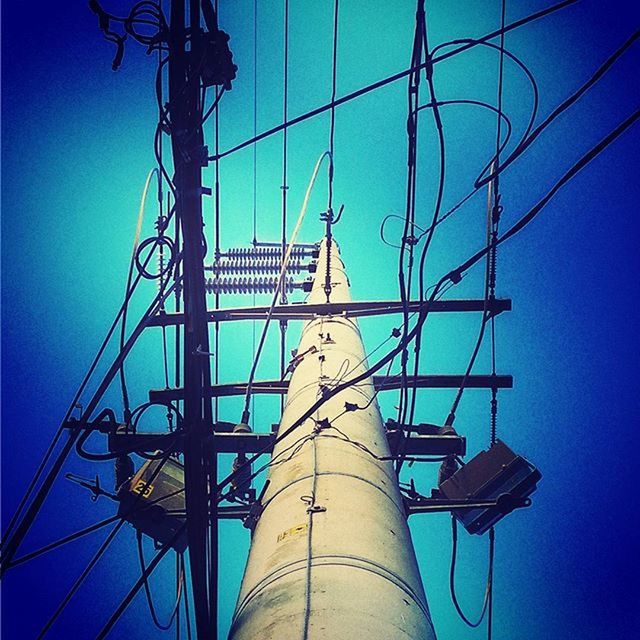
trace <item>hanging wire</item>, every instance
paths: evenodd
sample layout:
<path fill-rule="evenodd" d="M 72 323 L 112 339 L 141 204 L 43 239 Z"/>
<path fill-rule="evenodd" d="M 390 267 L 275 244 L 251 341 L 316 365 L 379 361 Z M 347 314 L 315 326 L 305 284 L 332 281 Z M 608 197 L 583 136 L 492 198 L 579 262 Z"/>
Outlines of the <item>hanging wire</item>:
<path fill-rule="evenodd" d="M 179 569 L 176 578 L 177 585 L 176 588 L 176 596 L 175 603 L 167 623 L 161 623 L 157 615 L 152 596 L 148 577 L 146 573 L 147 570 L 144 555 L 142 533 L 139 529 L 136 534 L 139 563 L 144 582 L 144 587 L 148 608 L 154 625 L 159 629 L 165 631 L 171 628 L 178 614 L 182 595 L 182 587 L 184 579 L 184 574 Z"/>
<path fill-rule="evenodd" d="M 56 541 L 48 544 L 34 551 L 28 553 L 12 561 L 8 568 L 12 568 L 21 564 L 25 563 L 53 550 L 74 541 L 117 521 L 121 516 L 115 515 L 80 530 Z"/>
<path fill-rule="evenodd" d="M 288 131 L 286 127 L 283 131 L 282 146 L 282 172 L 281 195 L 282 200 L 281 209 L 281 255 L 282 265 L 285 264 L 286 241 L 287 235 L 287 210 L 288 178 Z M 284 0 L 284 23 L 283 32 L 284 36 L 283 49 L 283 121 L 287 122 L 288 114 L 289 48 L 289 0 Z M 280 335 L 280 376 L 284 375 L 286 368 L 286 341 L 287 321 L 283 319 L 279 321 Z M 282 286 L 280 293 L 280 304 L 287 304 L 286 286 Z M 285 400 L 283 395 L 280 399 L 280 413 L 284 411 Z"/>
<path fill-rule="evenodd" d="M 191 631 L 191 618 L 189 604 L 188 581 L 185 579 L 183 587 L 184 587 L 184 596 L 185 616 L 187 635 L 187 640 L 191 640 L 192 636 Z M 182 573 L 185 574 L 185 563 L 184 554 L 180 553 L 180 558 Z"/>
<path fill-rule="evenodd" d="M 125 291 L 125 299 L 127 303 L 124 307 L 121 320 L 120 331 L 120 348 L 122 351 L 126 337 L 126 325 L 128 309 L 129 293 L 132 286 L 133 275 L 137 257 L 147 197 L 151 181 L 154 175 L 159 173 L 158 169 L 154 168 L 147 175 L 141 197 L 134 236 L 133 246 L 129 266 Z M 125 366 L 123 361 L 119 373 L 125 421 L 128 425 L 131 416 L 129 396 L 127 388 L 126 379 Z"/>
<path fill-rule="evenodd" d="M 501 118 L 498 116 L 496 130 L 496 165 L 498 172 L 493 183 L 493 205 L 491 218 L 492 228 L 491 234 L 492 249 L 490 256 L 490 288 L 489 293 L 491 300 L 495 300 L 497 259 L 497 241 L 499 233 L 499 225 L 502 208 L 500 188 L 500 156 Z M 487 640 L 492 640 L 493 632 L 493 617 L 494 595 L 493 584 L 495 549 L 495 528 L 491 527 L 489 533 L 490 577 L 488 584 L 488 607 Z M 500 113 L 502 113 L 504 77 L 505 37 L 504 29 L 506 22 L 506 0 L 502 0 L 501 7 L 501 24 L 499 74 L 497 105 Z M 497 441 L 497 415 L 498 409 L 497 388 L 493 386 L 490 407 L 490 442 L 492 447 Z M 496 343 L 495 316 L 491 316 L 491 361 L 492 375 L 496 376 Z"/>
<path fill-rule="evenodd" d="M 181 563 L 181 554 L 176 551 L 175 558 L 176 591 L 176 594 L 185 582 L 185 575 Z M 175 620 L 175 640 L 180 640 L 181 634 L 181 612 L 180 601 L 179 599 Z"/>
<path fill-rule="evenodd" d="M 487 323 L 491 323 L 491 342 L 492 372 L 495 376 L 495 316 L 491 315 L 490 320 L 487 312 L 488 302 L 495 299 L 496 259 L 498 228 L 501 210 L 499 186 L 499 178 L 501 142 L 501 136 L 504 69 L 504 30 L 501 35 L 500 48 L 498 90 L 497 104 L 498 114 L 496 130 L 496 147 L 495 158 L 491 167 L 491 173 L 496 176 L 489 184 L 487 200 L 487 227 L 486 238 L 487 248 L 484 298 L 485 304 L 479 335 L 468 366 L 446 422 L 446 424 L 452 425 L 455 418 L 455 413 L 467 380 L 477 356 L 482 343 Z M 471 621 L 463 612 L 457 599 L 455 587 L 455 569 L 457 550 L 457 521 L 452 513 L 452 552 L 450 572 L 450 593 L 457 612 L 463 621 L 470 627 L 478 627 L 488 612 L 487 634 L 488 640 L 492 639 L 493 613 L 493 581 L 495 550 L 495 532 L 492 526 L 489 535 L 489 556 L 486 587 L 481 612 L 476 621 Z M 491 402 L 491 429 L 490 440 L 492 446 L 495 442 L 495 430 L 497 410 L 497 389 L 493 386 Z M 502 0 L 501 23 L 504 29 L 506 10 L 506 0 Z"/>
<path fill-rule="evenodd" d="M 420 64 L 418 69 L 411 67 L 338 98 L 334 101 L 312 110 L 282 123 L 209 158 L 213 160 L 229 156 L 254 143 L 267 138 L 293 126 L 316 116 L 329 110 L 334 106 L 339 106 L 409 76 L 417 70 L 424 69 L 429 65 L 444 61 L 500 36 L 501 30 L 496 30 L 462 45 L 450 51 L 435 57 L 431 60 Z M 563 0 L 563 1 L 532 14 L 505 26 L 504 33 L 509 32 L 531 23 L 578 2 L 578 0 Z"/>
<path fill-rule="evenodd" d="M 217 158 L 214 164 L 215 177 L 214 190 L 214 219 L 215 239 L 214 264 L 218 263 L 220 258 L 221 246 L 221 240 L 220 236 L 221 230 L 220 189 L 220 162 Z M 220 323 L 216 321 L 214 324 L 214 384 L 219 384 L 220 362 Z M 218 151 L 220 142 L 219 131 L 220 127 L 219 120 L 219 110 L 216 109 L 214 120 L 214 147 Z M 219 399 L 216 395 L 214 399 L 214 420 L 217 422 L 219 418 Z M 220 309 L 220 292 L 216 289 L 214 296 L 214 305 L 216 309 Z M 217 96 L 219 89 L 217 86 L 215 90 Z"/>
<path fill-rule="evenodd" d="M 429 317 L 432 303 L 445 288 L 451 288 L 461 281 L 465 273 L 487 255 L 489 249 L 485 247 L 476 252 L 463 262 L 443 275 L 434 286 L 430 296 L 419 309 L 416 323 L 407 336 L 399 341 L 397 345 L 365 371 L 328 392 L 291 423 L 289 427 L 267 446 L 248 458 L 246 462 L 219 482 L 216 489 L 217 493 L 231 482 L 259 457 L 285 438 L 307 420 L 317 409 L 339 393 L 373 375 L 399 354 L 415 337 Z M 598 143 L 582 156 L 564 173 L 541 199 L 523 215 L 505 232 L 497 239 L 496 244 L 500 245 L 513 237 L 533 221 L 556 194 L 560 190 L 591 161 L 640 120 L 640 109 L 634 112 L 610 132 Z"/>
<path fill-rule="evenodd" d="M 408 305 L 411 295 L 413 265 L 414 241 L 412 233 L 415 222 L 417 176 L 417 153 L 419 110 L 420 67 L 425 51 L 424 31 L 422 27 L 425 20 L 424 0 L 417 0 L 415 16 L 414 36 L 410 66 L 415 71 L 409 76 L 407 100 L 408 104 L 407 121 L 407 172 L 404 226 L 398 258 L 398 278 L 400 298 L 403 312 L 402 332 L 405 340 L 409 330 L 409 309 Z M 402 423 L 406 414 L 409 396 L 407 379 L 408 349 L 405 348 L 401 355 L 401 374 L 402 382 L 399 395 L 397 422 Z M 407 261 L 407 269 L 405 273 L 405 256 Z"/>
<path fill-rule="evenodd" d="M 158 141 L 158 154 L 159 160 L 157 168 L 157 184 L 158 216 L 157 223 L 159 236 L 163 236 L 167 225 L 169 208 L 169 192 L 167 192 L 167 201 L 165 210 L 163 182 L 164 178 L 162 171 L 164 160 L 163 155 L 164 147 L 161 135 Z M 160 101 L 158 101 L 158 121 L 162 121 L 163 113 L 163 95 L 164 91 L 162 71 L 163 66 L 162 51 L 158 46 L 156 76 L 159 80 L 159 87 Z M 165 388 L 170 387 L 167 326 L 162 326 L 162 337 L 163 365 L 164 370 Z M 159 249 L 159 271 L 160 275 L 158 288 L 163 289 L 165 285 L 164 280 L 164 246 L 161 242 Z M 164 16 L 163 2 L 160 0 L 158 4 L 160 16 Z M 159 22 L 157 33 L 159 39 L 162 34 L 162 24 Z M 171 430 L 171 414 L 167 413 L 167 418 Z M 163 301 L 160 312 L 164 313 L 166 309 Z M 168 279 L 170 274 L 165 274 Z"/>
<path fill-rule="evenodd" d="M 324 152 L 317 161 L 310 179 L 295 227 L 287 247 L 286 253 L 283 256 L 283 260 L 272 300 L 267 315 L 254 358 L 248 381 L 243 411 L 240 422 L 247 424 L 250 416 L 249 406 L 252 394 L 253 384 L 257 367 L 265 341 L 270 321 L 279 296 L 284 284 L 287 266 L 300 229 L 306 213 L 311 193 L 315 183 L 322 161 L 326 158 L 330 158 L 329 152 Z"/>
<path fill-rule="evenodd" d="M 425 75 L 430 101 L 433 105 L 432 110 L 433 119 L 437 132 L 439 164 L 438 173 L 438 184 L 431 225 L 431 229 L 428 233 L 422 249 L 418 268 L 419 296 L 420 303 L 424 302 L 425 295 L 426 261 L 435 231 L 435 223 L 439 218 L 443 200 L 446 177 L 446 150 L 443 125 L 435 89 L 433 74 L 433 55 L 429 49 L 427 18 L 423 13 L 419 27 L 422 31 L 422 37 L 426 60 L 429 64 L 425 68 Z M 417 333 L 414 351 L 414 381 L 417 380 L 421 353 L 422 332 Z M 417 383 L 412 386 L 411 400 L 408 417 L 408 423 L 412 425 L 414 416 L 417 396 Z M 402 422 L 406 421 L 406 407 Z M 402 467 L 401 460 L 397 466 L 398 470 Z M 404 446 L 401 442 L 401 453 Z"/>
<path fill-rule="evenodd" d="M 457 555 L 458 536 L 457 533 L 457 521 L 455 515 L 451 514 L 452 538 L 452 551 L 449 576 L 449 585 L 451 598 L 455 608 L 459 616 L 468 627 L 477 628 L 483 621 L 487 612 L 492 589 L 494 558 L 494 547 L 490 541 L 489 550 L 489 556 L 487 577 L 485 591 L 481 610 L 476 620 L 472 620 L 465 614 L 460 605 L 457 597 L 455 585 L 455 574 Z"/>
<path fill-rule="evenodd" d="M 328 202 L 326 214 L 326 233 L 325 231 L 326 245 L 325 274 L 324 290 L 327 304 L 330 304 L 330 297 L 332 289 L 331 278 L 331 265 L 333 236 L 332 231 L 333 224 L 338 221 L 333 218 L 333 190 L 334 168 L 335 124 L 335 106 L 331 106 L 330 115 L 329 149 L 330 159 L 328 181 Z M 338 0 L 334 0 L 333 25 L 332 68 L 332 78 L 331 103 L 335 101 L 337 85 L 337 62 L 338 40 L 339 12 L 339 4 Z"/>
<path fill-rule="evenodd" d="M 258 91 L 258 1 L 254 0 L 253 14 L 254 16 L 253 59 L 254 66 L 253 81 L 253 91 L 254 95 L 253 106 L 253 132 L 254 138 L 257 134 L 258 109 L 257 105 Z M 252 146 L 253 166 L 253 245 L 257 248 L 257 192 L 258 188 L 257 181 L 257 142 Z M 256 347 L 257 323 L 253 319 L 252 324 L 252 354 L 256 353 Z M 252 301 L 254 308 L 257 303 L 257 296 L 254 288 L 252 295 Z M 255 415 L 255 397 L 253 397 L 251 407 L 251 413 Z"/>
<path fill-rule="evenodd" d="M 288 180 L 288 129 L 284 128 L 282 132 L 282 170 L 281 193 L 281 252 L 283 262 L 286 249 L 287 231 L 287 202 Z M 283 121 L 286 122 L 288 117 L 288 85 L 289 63 L 289 0 L 284 0 L 283 53 L 283 103 L 282 107 L 283 117 Z M 286 291 L 281 292 L 281 304 L 286 304 Z"/>
<path fill-rule="evenodd" d="M 328 208 L 329 212 L 333 212 L 333 184 L 334 172 L 335 152 L 334 148 L 335 144 L 335 103 L 337 88 L 337 66 L 338 44 L 339 12 L 339 0 L 334 0 L 333 25 L 332 69 L 332 81 L 330 119 L 329 148 L 331 159 L 329 171 L 329 177 Z"/>

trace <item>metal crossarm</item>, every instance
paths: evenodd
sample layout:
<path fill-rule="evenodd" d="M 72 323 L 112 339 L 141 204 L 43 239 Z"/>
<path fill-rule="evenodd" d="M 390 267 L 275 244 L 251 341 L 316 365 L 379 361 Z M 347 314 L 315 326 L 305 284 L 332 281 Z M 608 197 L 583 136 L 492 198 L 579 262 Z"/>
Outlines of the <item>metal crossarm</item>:
<path fill-rule="evenodd" d="M 409 376 L 403 381 L 402 376 L 373 376 L 373 383 L 376 390 L 383 391 L 398 389 L 402 387 L 403 383 L 421 388 L 459 388 L 466 376 L 460 375 L 421 375 L 419 376 Z M 465 388 L 479 388 L 496 389 L 513 387 L 513 378 L 509 375 L 469 375 L 464 383 Z M 288 394 L 289 381 L 269 380 L 253 382 L 252 392 L 256 394 L 268 394 L 281 395 Z M 242 395 L 246 394 L 247 384 L 243 382 L 212 385 L 208 391 L 209 397 L 222 397 Z M 182 400 L 185 392 L 181 387 L 172 389 L 150 390 L 149 395 L 150 402 L 163 404 Z"/>
<path fill-rule="evenodd" d="M 308 321 L 320 315 L 340 315 L 353 318 L 403 313 L 403 308 L 400 301 L 342 301 L 327 303 L 305 303 L 274 306 L 271 319 Z M 495 299 L 486 303 L 481 299 L 469 299 L 467 300 L 444 300 L 434 301 L 429 308 L 430 313 L 482 312 L 486 307 L 493 316 L 512 309 L 511 299 Z M 244 320 L 265 320 L 269 311 L 269 306 L 256 306 L 209 310 L 207 314 L 209 322 L 220 322 Z M 148 326 L 170 326 L 184 324 L 184 313 L 163 313 L 151 319 Z M 411 313 L 418 311 L 420 306 L 418 301 L 408 302 L 408 308 Z"/>

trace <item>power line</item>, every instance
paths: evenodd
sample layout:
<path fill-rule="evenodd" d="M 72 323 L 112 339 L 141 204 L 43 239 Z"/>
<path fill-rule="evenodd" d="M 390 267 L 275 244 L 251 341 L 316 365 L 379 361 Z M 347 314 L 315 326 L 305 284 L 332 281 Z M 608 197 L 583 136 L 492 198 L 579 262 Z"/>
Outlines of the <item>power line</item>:
<path fill-rule="evenodd" d="M 431 61 L 423 63 L 417 68 L 410 68 L 382 79 L 324 105 L 292 119 L 284 122 L 225 151 L 217 153 L 209 158 L 210 160 L 221 159 L 230 155 L 252 144 L 318 115 L 334 107 L 339 106 L 408 76 L 416 71 L 423 69 L 429 64 L 436 64 L 500 36 L 501 31 L 497 30 L 441 55 L 434 57 Z M 504 32 L 508 32 L 547 16 L 554 12 L 566 8 L 579 0 L 564 0 L 559 3 L 514 22 L 505 27 Z"/>

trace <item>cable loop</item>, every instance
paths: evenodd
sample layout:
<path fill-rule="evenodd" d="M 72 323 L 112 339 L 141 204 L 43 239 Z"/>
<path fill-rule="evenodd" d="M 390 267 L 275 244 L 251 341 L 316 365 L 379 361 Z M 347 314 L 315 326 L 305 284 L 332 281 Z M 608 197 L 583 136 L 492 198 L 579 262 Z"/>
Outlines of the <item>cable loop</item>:
<path fill-rule="evenodd" d="M 135 265 L 140 275 L 145 279 L 154 280 L 162 278 L 170 273 L 175 263 L 176 257 L 175 245 L 172 239 L 164 235 L 150 236 L 142 242 L 137 249 L 135 256 Z M 152 253 L 157 248 L 167 247 L 169 253 L 169 257 L 165 265 L 156 273 L 149 272 L 142 262 L 142 255 L 144 250 L 151 246 Z"/>

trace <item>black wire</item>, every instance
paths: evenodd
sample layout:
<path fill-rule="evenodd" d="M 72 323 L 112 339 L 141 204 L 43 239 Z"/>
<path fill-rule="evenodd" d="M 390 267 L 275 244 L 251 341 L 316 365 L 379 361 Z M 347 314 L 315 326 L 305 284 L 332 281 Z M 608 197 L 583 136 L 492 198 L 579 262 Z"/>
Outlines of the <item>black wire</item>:
<path fill-rule="evenodd" d="M 147 456 L 138 451 L 139 445 L 135 445 L 125 450 L 120 450 L 116 453 L 97 453 L 84 450 L 84 444 L 93 432 L 92 430 L 86 429 L 80 436 L 77 441 L 75 447 L 78 456 L 84 459 L 92 461 L 110 461 L 115 460 L 121 456 L 136 453 L 147 459 L 155 460 L 160 458 L 164 454 L 159 454 L 155 456 Z M 159 445 L 165 442 L 167 434 L 159 434 L 156 438 Z M 175 433 L 181 435 L 176 430 L 168 433 Z"/>
<path fill-rule="evenodd" d="M 640 37 L 640 30 L 637 30 L 616 50 L 605 60 L 591 77 L 576 91 L 567 98 L 550 113 L 525 139 L 507 158 L 496 170 L 477 180 L 474 186 L 479 187 L 485 185 L 509 166 L 525 151 L 546 128 L 559 116 L 570 107 L 604 76 L 621 57 Z"/>
<path fill-rule="evenodd" d="M 409 68 L 373 83 L 324 105 L 278 125 L 246 140 L 223 152 L 219 152 L 209 158 L 209 160 L 222 159 L 246 147 L 329 110 L 333 107 L 339 106 L 408 76 L 417 70 L 424 69 L 428 65 L 443 61 L 499 36 L 503 30 L 498 30 L 489 33 L 454 50 L 440 55 L 427 62 L 422 63 L 418 68 Z M 577 2 L 579 0 L 563 0 L 563 1 L 509 24 L 504 28 L 504 34 L 509 32 L 567 7 Z"/>
<path fill-rule="evenodd" d="M 419 286 L 419 300 L 422 305 L 424 301 L 425 282 L 425 263 L 435 230 L 434 224 L 439 216 L 444 193 L 446 164 L 446 150 L 443 126 L 438 105 L 433 78 L 433 64 L 426 64 L 425 73 L 433 116 L 437 131 L 439 155 L 439 168 L 437 192 L 431 226 L 421 253 L 418 270 Z M 414 375 L 411 394 L 406 395 L 407 400 L 404 405 L 398 421 L 402 424 L 407 421 L 407 411 L 409 416 L 409 424 L 413 421 L 417 396 L 417 376 L 419 367 L 422 333 L 420 330 L 415 337 L 414 356 Z M 421 31 L 421 35 L 427 62 L 432 61 L 433 56 L 429 50 L 426 17 L 423 12 L 418 27 Z M 403 464 L 400 459 L 395 466 L 398 474 Z M 404 453 L 404 443 L 400 443 L 400 454 Z M 408 324 L 405 330 L 408 331 Z"/>
<path fill-rule="evenodd" d="M 332 78 L 331 103 L 335 102 L 337 87 L 337 63 L 338 43 L 339 11 L 339 0 L 334 0 L 333 29 L 332 68 Z M 335 105 L 330 108 L 330 127 L 329 140 L 330 162 L 329 171 L 328 214 L 331 215 L 333 210 L 333 188 L 334 166 L 335 122 Z M 334 221 L 329 220 L 329 225 Z"/>
<path fill-rule="evenodd" d="M 288 130 L 283 128 L 282 147 L 282 173 L 281 196 L 281 259 L 284 263 L 286 250 L 287 214 L 288 168 Z M 284 33 L 283 54 L 283 119 L 286 123 L 288 115 L 288 85 L 289 63 L 289 0 L 284 0 L 284 25 L 283 29 Z M 286 292 L 286 287 L 282 287 L 280 303 L 285 305 L 287 301 Z M 284 357 L 282 347 L 281 349 L 281 363 Z"/>
<path fill-rule="evenodd" d="M 268 452 L 275 444 L 285 438 L 309 418 L 331 398 L 348 388 L 368 378 L 387 364 L 401 352 L 415 337 L 428 318 L 431 304 L 448 282 L 454 285 L 460 282 L 465 272 L 485 256 L 490 248 L 484 247 L 458 266 L 446 274 L 434 285 L 432 294 L 420 307 L 416 324 L 406 337 L 400 340 L 398 344 L 367 370 L 354 378 L 330 390 L 310 407 L 270 444 L 252 456 L 243 464 L 217 484 L 217 491 L 227 485 L 243 471 L 246 466 L 251 464 L 261 455 Z M 594 147 L 580 158 L 554 185 L 545 196 L 502 235 L 495 241 L 498 246 L 518 233 L 534 219 L 559 190 L 593 159 L 619 137 L 640 118 L 639 109 L 619 125 Z"/>
<path fill-rule="evenodd" d="M 454 515 L 451 515 L 452 537 L 452 551 L 449 576 L 449 585 L 451 598 L 458 614 L 465 624 L 472 628 L 477 628 L 482 622 L 486 614 L 492 589 L 494 558 L 494 547 L 490 540 L 489 551 L 489 559 L 486 586 L 481 611 L 476 621 L 471 621 L 464 613 L 458 601 L 455 586 L 455 572 L 457 556 L 457 545 L 458 541 L 457 530 L 457 521 Z"/>
<path fill-rule="evenodd" d="M 191 619 L 189 607 L 188 580 L 185 580 L 183 586 L 184 590 L 184 594 L 185 616 L 187 632 L 187 640 L 191 640 Z M 181 564 L 183 575 L 185 572 L 185 565 L 184 554 L 181 552 L 180 557 Z"/>
<path fill-rule="evenodd" d="M 517 56 L 507 49 L 489 42 L 483 42 L 479 45 L 498 51 L 501 57 L 506 56 L 514 62 L 524 73 L 532 89 L 533 95 L 533 102 L 528 123 L 522 138 L 521 142 L 525 140 L 533 128 L 537 114 L 539 105 L 539 89 L 534 76 L 526 64 Z M 457 39 L 437 45 L 432 52 L 432 56 L 440 49 L 459 44 L 468 43 L 473 43 L 474 41 L 470 39 Z M 479 177 L 480 178 L 493 163 L 499 153 L 496 148 L 496 154 L 488 161 Z M 504 37 L 504 32 L 500 36 L 502 44 Z M 501 104 L 497 106 L 501 112 Z"/>
<path fill-rule="evenodd" d="M 88 370 L 80 384 L 55 435 L 46 452 L 39 466 L 31 480 L 10 521 L 5 530 L 0 548 L 4 549 L 10 539 L 11 533 L 14 528 L 45 469 L 62 435 L 66 430 L 68 422 L 80 399 L 99 363 L 115 331 L 128 304 L 130 298 L 133 294 L 140 279 L 136 278 L 129 293 L 125 298 L 109 328 Z M 147 320 L 155 303 L 155 299 L 140 322 Z"/>
<path fill-rule="evenodd" d="M 96 531 L 118 520 L 121 516 L 115 515 L 89 526 L 46 545 L 34 551 L 28 553 L 11 562 L 8 568 L 12 568 L 24 563 L 28 562 L 40 556 Z"/>
<path fill-rule="evenodd" d="M 592 160 L 597 156 L 637 121 L 640 117 L 640 109 L 635 111 L 572 165 L 554 185 L 547 194 L 506 232 L 496 240 L 496 245 L 500 245 L 515 235 L 530 223 L 561 188 Z M 467 270 L 487 253 L 487 249 L 482 249 L 476 253 L 450 273 L 456 275 Z"/>
<path fill-rule="evenodd" d="M 124 523 L 124 519 L 120 519 L 99 548 L 65 596 L 60 604 L 37 636 L 37 640 L 41 640 L 47 633 L 62 613 L 74 595 L 83 583 L 93 568 L 104 554 L 112 542 L 118 532 Z"/>
<path fill-rule="evenodd" d="M 495 245 L 488 255 L 489 263 L 489 297 L 495 300 L 497 248 L 495 242 L 498 236 L 500 216 L 502 207 L 501 202 L 499 175 L 493 180 L 493 201 L 488 204 L 493 207 L 490 214 L 491 230 L 491 242 Z M 495 549 L 495 530 L 492 525 L 489 532 L 489 577 L 487 583 L 487 609 L 488 613 L 487 628 L 487 640 L 491 640 L 493 633 L 493 584 Z M 502 111 L 504 76 L 505 36 L 503 31 L 500 40 L 499 79 L 497 92 L 498 110 Z M 490 407 L 490 443 L 492 447 L 496 442 L 497 416 L 497 388 L 493 386 Z M 491 316 L 491 351 L 492 375 L 496 376 L 496 349 L 495 316 Z M 498 117 L 496 129 L 496 168 L 500 170 L 500 147 L 501 121 Z M 501 1 L 501 25 L 503 29 L 506 21 L 506 0 Z M 534 123 L 532 118 L 530 126 Z"/>
<path fill-rule="evenodd" d="M 201 124 L 203 125 L 217 107 L 225 91 L 224 88 L 218 91 L 214 101 L 207 111 L 203 116 L 201 120 Z"/>
<path fill-rule="evenodd" d="M 122 350 L 126 337 L 126 324 L 129 304 L 132 294 L 132 290 L 138 283 L 142 274 L 142 270 L 138 268 L 138 275 L 132 288 L 133 270 L 137 259 L 139 245 L 138 244 L 139 239 L 136 234 L 134 241 L 134 245 L 129 265 L 128 273 L 127 277 L 120 330 L 120 349 Z M 123 402 L 125 421 L 129 420 L 130 406 L 129 397 L 126 380 L 124 361 L 119 371 L 121 392 Z M 152 256 L 151 252 L 145 261 L 144 267 L 145 269 Z"/>
<path fill-rule="evenodd" d="M 132 587 L 96 637 L 96 640 L 103 640 L 109 633 L 120 617 L 134 598 L 146 580 L 151 574 L 168 551 L 172 548 L 171 546 L 183 534 L 186 527 L 186 523 L 179 527 L 170 541 L 160 549 L 146 568 L 144 575 L 140 577 Z"/>
<path fill-rule="evenodd" d="M 138 556 L 141 572 L 144 582 L 144 588 L 149 611 L 155 626 L 159 629 L 165 631 L 171 629 L 173 622 L 177 615 L 180 606 L 184 576 L 181 572 L 178 572 L 176 600 L 170 616 L 169 620 L 166 624 L 162 624 L 159 620 L 153 601 L 148 577 L 146 575 L 147 568 L 145 563 L 142 536 L 142 532 L 138 529 L 136 533 Z"/>
<path fill-rule="evenodd" d="M 415 25 L 410 67 L 416 69 L 409 77 L 407 92 L 408 111 L 407 118 L 407 174 L 405 204 L 405 222 L 398 259 L 398 274 L 399 292 L 403 315 L 402 334 L 405 339 L 408 332 L 409 312 L 408 303 L 411 293 L 414 242 L 409 237 L 409 231 L 415 221 L 417 166 L 418 117 L 420 72 L 419 66 L 425 51 L 428 59 L 428 50 L 425 43 L 423 25 L 425 20 L 424 7 L 424 0 L 417 0 L 415 16 Z M 402 422 L 407 409 L 408 397 L 407 372 L 408 351 L 405 347 L 401 355 L 401 373 L 402 383 L 400 388 L 397 421 Z M 407 272 L 405 276 L 405 251 L 407 255 Z"/>
<path fill-rule="evenodd" d="M 492 111 L 500 116 L 504 121 L 507 127 L 507 132 L 503 141 L 500 147 L 501 150 L 505 148 L 511 138 L 513 127 L 511 120 L 503 112 L 501 115 L 497 108 L 490 104 L 482 101 L 463 99 L 456 99 L 454 100 L 442 100 L 437 102 L 438 107 L 454 105 L 469 105 L 482 107 Z M 413 228 L 421 232 L 416 237 L 417 242 L 422 239 L 432 228 L 437 226 L 451 215 L 467 200 L 479 190 L 475 188 L 472 193 L 467 196 L 446 213 L 439 217 L 437 221 L 430 227 L 423 229 L 415 222 L 411 224 L 412 230 L 412 235 L 415 235 Z M 388 214 L 383 220 L 380 227 L 380 237 L 383 243 L 391 247 L 399 249 L 402 245 L 397 245 L 391 242 L 385 237 L 384 230 L 388 220 L 395 219 L 399 219 L 404 220 L 404 218 L 396 214 Z M 419 110 L 433 108 L 433 103 L 419 106 Z"/>

